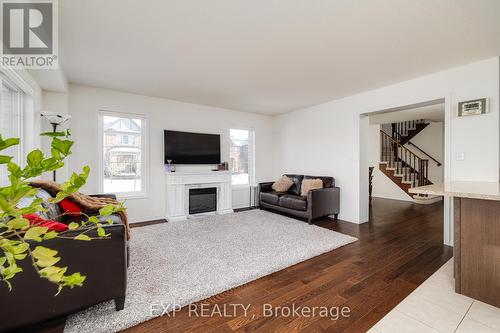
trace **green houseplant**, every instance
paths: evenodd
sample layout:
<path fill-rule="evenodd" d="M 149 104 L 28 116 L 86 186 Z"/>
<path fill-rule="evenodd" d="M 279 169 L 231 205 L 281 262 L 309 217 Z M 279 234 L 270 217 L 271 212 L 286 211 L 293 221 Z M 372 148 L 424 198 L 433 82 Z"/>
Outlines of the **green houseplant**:
<path fill-rule="evenodd" d="M 51 172 L 64 166 L 64 159 L 70 155 L 73 142 L 69 139 L 70 133 L 66 132 L 44 133 L 42 135 L 51 137 L 51 152 L 47 157 L 41 150 L 35 149 L 26 155 L 26 165 L 22 168 L 12 161 L 12 156 L 2 155 L 2 151 L 10 147 L 18 145 L 20 141 L 17 137 L 4 139 L 0 136 L 0 164 L 5 165 L 8 171 L 9 186 L 0 187 L 0 281 L 5 283 L 8 288 L 12 290 L 16 274 L 22 274 L 22 268 L 18 266 L 18 261 L 29 260 L 40 277 L 46 279 L 58 287 L 56 295 L 65 287 L 82 286 L 86 277 L 79 272 L 68 273 L 68 267 L 61 267 L 56 265 L 61 259 L 57 251 L 43 245 L 46 241 L 57 238 L 79 241 L 86 241 L 109 238 L 98 219 L 94 216 L 85 215 L 84 221 L 68 223 L 72 236 L 68 236 L 65 231 L 59 232 L 50 230 L 46 227 L 32 223 L 22 215 L 45 211 L 40 198 L 34 198 L 38 189 L 29 185 L 29 180 L 40 176 L 46 172 Z M 62 189 L 55 198 L 50 199 L 50 203 L 57 203 L 78 190 L 85 184 L 90 172 L 89 166 L 85 166 L 81 173 L 73 173 L 68 181 L 61 184 Z M 109 216 L 124 209 L 122 204 L 117 205 L 109 204 L 99 210 L 99 215 L 107 217 L 107 223 L 113 224 Z M 21 208 L 17 207 L 21 199 L 27 197 L 33 199 L 28 206 Z"/>

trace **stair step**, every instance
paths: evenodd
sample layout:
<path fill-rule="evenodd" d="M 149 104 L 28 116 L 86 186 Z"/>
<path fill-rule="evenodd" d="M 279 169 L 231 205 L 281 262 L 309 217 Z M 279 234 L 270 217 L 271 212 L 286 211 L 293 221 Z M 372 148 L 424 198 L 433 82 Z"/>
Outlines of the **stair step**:
<path fill-rule="evenodd" d="M 410 173 L 411 172 L 411 168 L 410 167 L 394 166 L 388 165 L 391 167 L 396 168 L 396 170 L 394 171 L 396 171 L 400 174 Z"/>
<path fill-rule="evenodd" d="M 419 179 L 417 178 L 418 174 L 416 173 L 409 173 L 407 174 L 394 174 L 395 177 L 400 177 L 405 179 L 403 180 L 408 180 Z"/>
<path fill-rule="evenodd" d="M 433 203 L 441 201 L 443 197 L 439 196 L 432 195 L 428 195 L 427 197 L 419 195 L 414 195 L 413 198 L 415 203 L 420 204 L 433 204 Z"/>

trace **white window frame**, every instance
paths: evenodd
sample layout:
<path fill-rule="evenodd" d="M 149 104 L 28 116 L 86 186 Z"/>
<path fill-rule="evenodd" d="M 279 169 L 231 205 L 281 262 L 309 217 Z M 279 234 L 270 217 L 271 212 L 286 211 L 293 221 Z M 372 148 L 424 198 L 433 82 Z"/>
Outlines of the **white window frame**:
<path fill-rule="evenodd" d="M 18 151 L 17 162 L 22 168 L 24 166 L 23 155 L 24 151 L 23 147 L 25 146 L 24 139 L 24 106 L 23 102 L 25 97 L 25 93 L 23 87 L 18 85 L 17 80 L 13 80 L 4 72 L 0 72 L 0 84 L 4 84 L 13 90 L 17 92 L 17 97 L 16 106 L 18 115 L 17 119 L 17 123 L 19 134 L 20 143 L 17 147 Z M 4 136 L 4 133 L 1 133 L 4 139 L 8 138 Z M 0 89 L 0 101 L 2 93 Z"/>
<path fill-rule="evenodd" d="M 35 114 L 34 105 L 34 99 L 35 91 L 31 84 L 27 82 L 23 75 L 21 75 L 20 71 L 15 70 L 7 66 L 3 66 L 0 70 L 0 80 L 3 80 L 7 82 L 19 92 L 19 99 L 18 103 L 19 111 L 19 137 L 21 141 L 19 147 L 19 152 L 20 156 L 19 163 L 20 167 L 25 167 L 26 162 L 24 158 L 24 153 L 29 151 L 38 147 L 37 143 L 39 139 L 38 134 L 34 132 L 32 127 L 27 127 L 25 122 L 32 120 L 34 121 L 33 125 L 35 125 L 39 122 L 34 118 Z"/>
<path fill-rule="evenodd" d="M 142 123 L 141 148 L 141 191 L 127 192 L 123 192 L 113 193 L 120 199 L 140 199 L 148 197 L 149 183 L 149 172 L 150 168 L 149 161 L 149 120 L 146 114 L 131 113 L 104 109 L 98 109 L 98 117 L 97 121 L 98 125 L 98 166 L 99 170 L 98 175 L 98 189 L 101 194 L 104 190 L 104 170 L 103 149 L 104 145 L 103 122 L 103 117 L 108 116 L 124 118 L 130 118 L 141 119 Z"/>
<path fill-rule="evenodd" d="M 249 132 L 249 145 L 251 145 L 249 152 L 249 180 L 248 184 L 231 184 L 233 188 L 247 188 L 255 183 L 255 148 L 256 144 L 255 139 L 255 129 L 250 127 L 245 127 L 231 126 L 228 131 L 229 155 L 228 158 L 230 164 L 231 162 L 231 129 L 238 130 L 244 130 Z M 231 174 L 236 174 L 235 172 Z M 231 169 L 231 164 L 230 167 Z"/>

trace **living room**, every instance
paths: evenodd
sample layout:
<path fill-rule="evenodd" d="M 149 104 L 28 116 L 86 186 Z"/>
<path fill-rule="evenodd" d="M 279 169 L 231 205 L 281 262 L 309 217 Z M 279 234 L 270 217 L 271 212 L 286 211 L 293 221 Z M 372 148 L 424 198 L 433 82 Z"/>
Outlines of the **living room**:
<path fill-rule="evenodd" d="M 368 3 L 286 2 L 257 3 L 222 1 L 209 4 L 181 1 L 153 1 L 147 5 L 130 1 L 40 1 L 36 4 L 2 0 L 2 29 L 0 177 L 0 312 L 5 314 L 0 330 L 44 332 L 317 331 L 346 332 L 496 332 L 500 331 L 498 271 L 500 241 L 498 213 L 500 169 L 500 81 L 499 4 L 490 0 L 431 3 L 380 0 Z M 390 185 L 398 196 L 383 195 L 379 187 L 385 171 L 388 183 L 399 177 L 403 186 Z M 436 139 L 418 140 L 429 133 L 433 121 L 439 123 L 439 144 Z M 437 108 L 438 120 L 420 111 Z M 375 184 L 371 181 L 368 170 L 375 165 L 377 169 Z M 396 120 L 380 120 L 381 116 L 397 114 Z M 441 148 L 434 153 L 432 142 Z"/>

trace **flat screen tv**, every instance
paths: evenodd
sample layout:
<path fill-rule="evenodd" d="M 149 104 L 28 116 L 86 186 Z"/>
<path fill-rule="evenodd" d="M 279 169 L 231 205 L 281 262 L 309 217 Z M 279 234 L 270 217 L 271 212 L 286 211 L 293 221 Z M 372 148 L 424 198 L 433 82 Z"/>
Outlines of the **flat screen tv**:
<path fill-rule="evenodd" d="M 165 165 L 170 159 L 172 164 L 220 164 L 220 135 L 214 134 L 193 133 L 165 130 L 164 133 L 164 149 Z"/>

